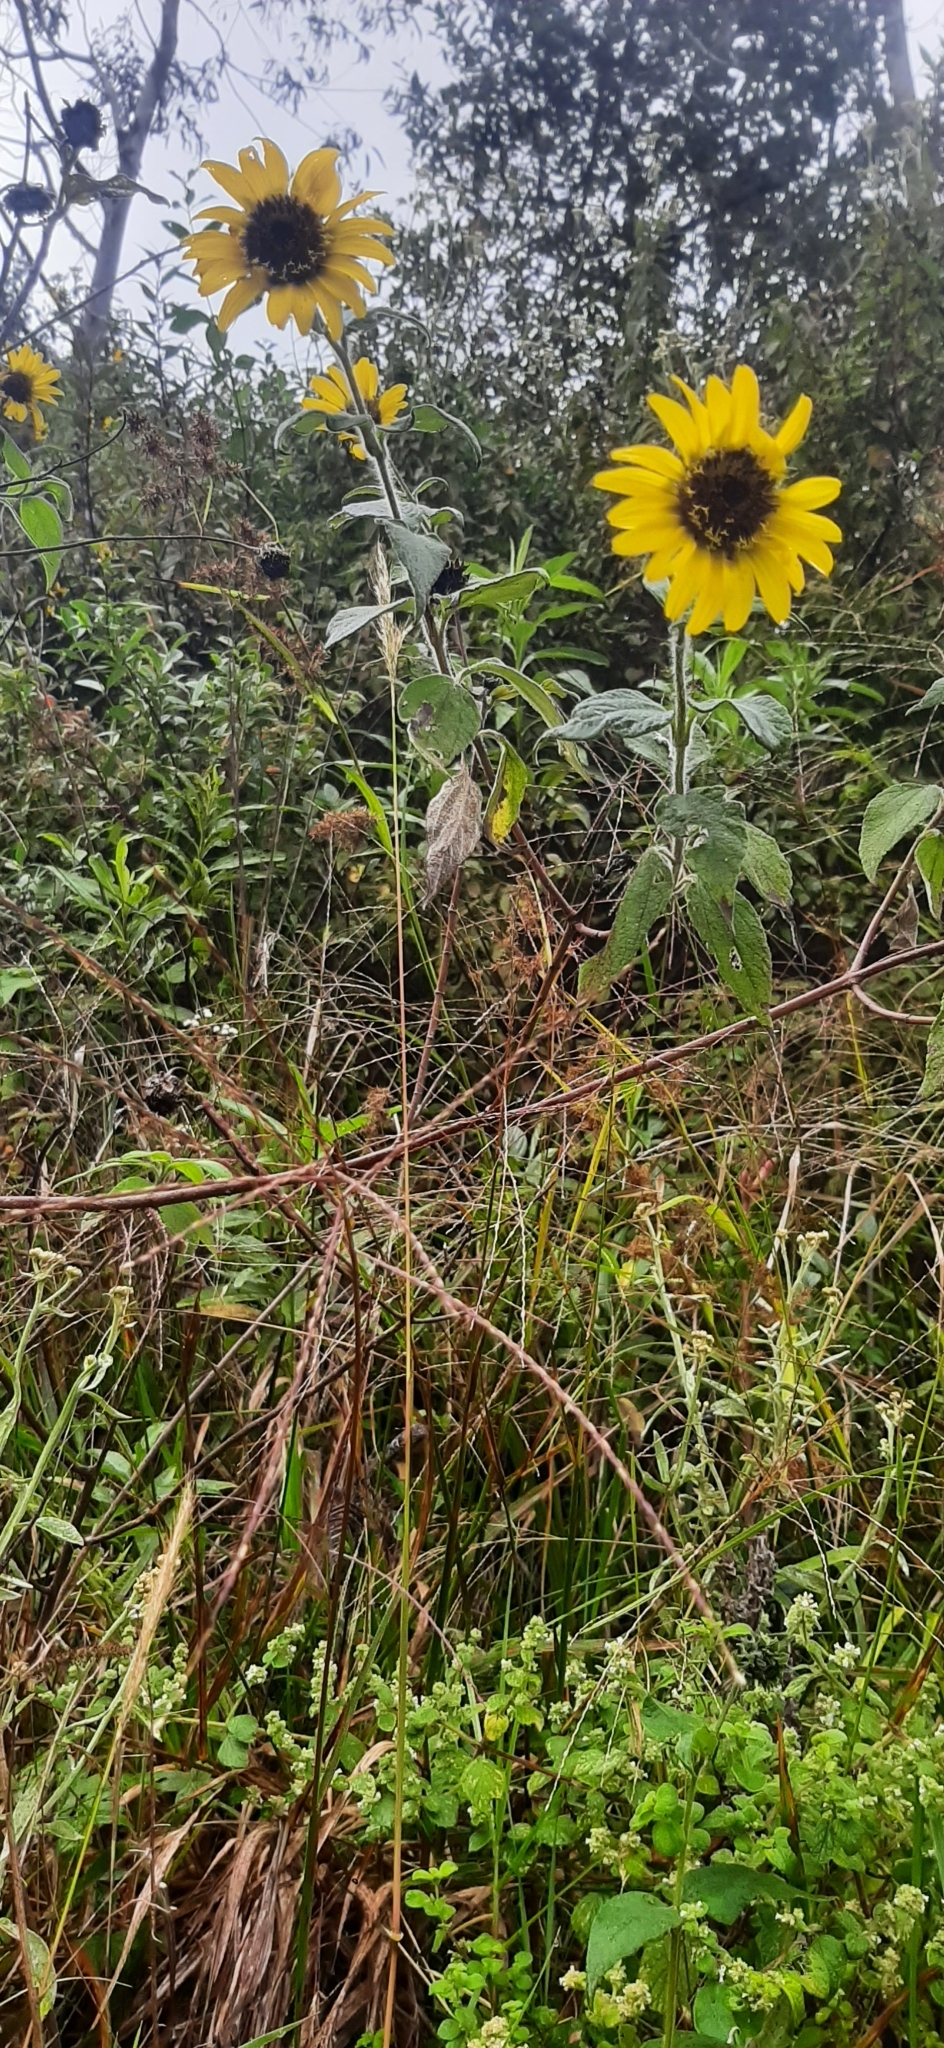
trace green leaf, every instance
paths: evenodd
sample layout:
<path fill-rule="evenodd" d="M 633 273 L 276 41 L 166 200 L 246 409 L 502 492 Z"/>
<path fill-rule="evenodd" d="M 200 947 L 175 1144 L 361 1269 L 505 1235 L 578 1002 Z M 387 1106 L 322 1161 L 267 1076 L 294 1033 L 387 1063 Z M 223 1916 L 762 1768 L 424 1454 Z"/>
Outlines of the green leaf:
<path fill-rule="evenodd" d="M 250 1714 L 237 1712 L 229 1716 L 226 1723 L 226 1734 L 243 1745 L 249 1745 L 259 1733 L 259 1725 L 254 1716 Z"/>
<path fill-rule="evenodd" d="M 484 1757 L 475 1757 L 467 1764 L 460 1777 L 458 1789 L 459 1795 L 468 1805 L 473 1821 L 487 1818 L 496 1801 L 505 1796 L 505 1774 L 501 1767 L 492 1760 Z"/>
<path fill-rule="evenodd" d="M 387 521 L 386 530 L 395 553 L 407 575 L 413 592 L 418 619 L 425 611 L 433 585 L 450 558 L 450 550 L 445 543 L 434 536 L 415 532 L 401 521 Z"/>
<path fill-rule="evenodd" d="M 527 766 L 507 740 L 501 735 L 502 758 L 485 813 L 485 827 L 494 845 L 500 845 L 505 841 L 517 821 L 529 780 L 529 772 Z"/>
<path fill-rule="evenodd" d="M 845 1978 L 847 1958 L 843 1944 L 834 1936 L 820 1934 L 811 1943 L 805 1960 L 806 1965 L 803 1975 L 804 1986 L 818 1999 L 824 2000 L 840 1987 Z"/>
<path fill-rule="evenodd" d="M 685 1903 L 701 1903 L 711 1918 L 723 1926 L 731 1926 L 752 1903 L 759 1899 L 783 1899 L 795 1896 L 795 1888 L 782 1879 L 737 1863 L 714 1863 L 689 1870 L 683 1879 L 682 1898 Z"/>
<path fill-rule="evenodd" d="M 452 678 L 444 675 L 418 676 L 402 690 L 398 702 L 398 716 L 409 725 L 411 738 L 421 751 L 432 753 L 446 767 L 472 742 L 481 727 L 478 707 L 471 693 Z"/>
<path fill-rule="evenodd" d="M 919 840 L 915 850 L 916 863 L 925 883 L 930 911 L 935 918 L 940 917 L 942 898 L 944 894 L 944 836 L 938 831 L 929 831 Z"/>
<path fill-rule="evenodd" d="M 26 1930 L 26 1941 L 30 1970 L 34 1981 L 40 1992 L 40 2017 L 45 2018 L 52 2009 L 56 1997 L 57 1983 L 49 1948 L 41 1936 L 30 1928 Z M 19 1952 L 19 1936 L 15 1922 L 4 1917 L 0 1922 L 0 1937 Z"/>
<path fill-rule="evenodd" d="M 472 430 L 459 418 L 432 404 L 421 404 L 414 406 L 409 424 L 414 430 L 426 433 L 438 433 L 450 428 L 457 430 L 472 448 L 478 465 L 482 459 L 481 445 Z"/>
<path fill-rule="evenodd" d="M 53 1541 L 78 1547 L 82 1547 L 85 1541 L 81 1533 L 72 1522 L 53 1514 L 44 1513 L 38 1517 L 36 1526 Z"/>
<path fill-rule="evenodd" d="M 874 881 L 883 858 L 898 841 L 907 836 L 913 836 L 936 812 L 942 800 L 942 792 L 938 784 L 895 783 L 878 794 L 869 804 L 864 815 L 860 835 L 859 856 L 868 880 Z"/>
<path fill-rule="evenodd" d="M 461 593 L 460 604 L 464 609 L 477 606 L 484 606 L 495 609 L 512 606 L 522 610 L 538 586 L 547 580 L 542 570 L 528 570 L 508 573 L 470 582 Z"/>
<path fill-rule="evenodd" d="M 601 692 L 579 702 L 568 720 L 559 728 L 556 737 L 578 743 L 588 743 L 608 732 L 643 734 L 666 728 L 670 724 L 671 714 L 668 708 L 639 691 L 631 689 L 618 689 Z"/>
<path fill-rule="evenodd" d="M 729 817 L 721 818 L 688 851 L 687 859 L 691 869 L 716 901 L 730 904 L 742 866 L 746 843 L 746 823 L 733 812 Z"/>
<path fill-rule="evenodd" d="M 724 796 L 715 791 L 696 789 L 682 794 L 666 793 L 656 802 L 655 815 L 662 828 L 672 836 L 686 838 L 697 833 L 706 832 L 734 821 L 743 822 L 745 817 L 743 805 L 738 802 L 727 802 Z"/>
<path fill-rule="evenodd" d="M 716 963 L 722 978 L 744 1008 L 763 1019 L 769 1008 L 772 984 L 771 958 L 764 928 L 753 906 L 741 895 L 735 893 L 729 918 L 703 883 L 698 879 L 687 893 L 686 906 L 692 925 Z"/>
<path fill-rule="evenodd" d="M 548 728 L 558 729 L 563 721 L 563 715 L 547 691 L 531 677 L 504 663 L 489 659 L 476 662 L 469 673 L 485 672 L 497 675 L 537 713 Z"/>
<path fill-rule="evenodd" d="M 673 895 L 673 878 L 667 863 L 655 847 L 649 847 L 642 855 L 630 879 L 617 910 L 612 931 L 602 951 L 585 962 L 580 970 L 578 989 L 580 996 L 587 1001 L 597 1000 L 606 994 L 613 979 L 626 968 L 636 956 L 648 932 L 667 909 Z"/>
<path fill-rule="evenodd" d="M 720 1983 L 709 1983 L 702 1986 L 696 1994 L 693 2007 L 693 2016 L 696 2028 L 701 2034 L 718 2043 L 727 2044 L 731 2039 L 738 2025 L 730 2003 L 730 1995 Z"/>
<path fill-rule="evenodd" d="M 789 711 L 775 698 L 764 693 L 750 693 L 730 699 L 734 709 L 752 736 L 771 751 L 789 742 L 793 735 L 793 723 Z"/>
<path fill-rule="evenodd" d="M 224 1769 L 243 1770 L 248 1762 L 249 1751 L 246 1745 L 227 1734 L 219 1746 L 217 1753 L 217 1761 Z"/>
<path fill-rule="evenodd" d="M 0 1007 L 7 1005 L 17 993 L 25 989 L 39 986 L 39 978 L 31 967 L 0 969 Z"/>
<path fill-rule="evenodd" d="M 926 1053 L 925 1070 L 918 1099 L 936 1099 L 944 1096 L 944 1000 L 930 1029 Z"/>
<path fill-rule="evenodd" d="M 940 675 L 934 681 L 923 695 L 919 704 L 911 707 L 912 712 L 929 710 L 938 706 L 944 701 L 944 675 Z"/>
<path fill-rule="evenodd" d="M 178 306 L 174 309 L 169 322 L 170 330 L 176 334 L 186 334 L 198 327 L 208 325 L 208 316 L 198 308 Z"/>
<path fill-rule="evenodd" d="M 759 895 L 781 907 L 790 903 L 792 891 L 792 874 L 789 862 L 771 835 L 749 822 L 746 826 L 746 841 L 742 865 L 743 872 Z"/>
<path fill-rule="evenodd" d="M 29 460 L 5 430 L 0 429 L 0 443 L 4 463 L 10 475 L 18 481 L 29 480 L 32 474 Z"/>
<path fill-rule="evenodd" d="M 650 1893 L 626 1891 L 603 1902 L 595 1914 L 588 1939 L 586 1961 L 588 1994 L 592 1995 L 601 1978 L 619 1962 L 679 1925 L 679 1916 L 676 1910 Z"/>
<path fill-rule="evenodd" d="M 16 516 L 26 535 L 36 549 L 42 551 L 42 563 L 47 591 L 55 580 L 61 559 L 62 526 L 59 514 L 46 498 L 36 495 L 28 495 L 18 500 L 14 508 Z"/>
<path fill-rule="evenodd" d="M 339 609 L 333 616 L 327 628 L 323 643 L 326 650 L 359 632 L 376 620 L 395 609 L 395 602 L 387 605 L 365 605 Z"/>

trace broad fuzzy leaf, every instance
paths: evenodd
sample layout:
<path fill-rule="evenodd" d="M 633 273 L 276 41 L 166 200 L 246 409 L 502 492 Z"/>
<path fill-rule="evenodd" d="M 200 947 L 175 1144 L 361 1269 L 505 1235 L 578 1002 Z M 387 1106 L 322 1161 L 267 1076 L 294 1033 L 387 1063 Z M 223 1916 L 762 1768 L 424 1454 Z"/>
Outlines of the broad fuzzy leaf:
<path fill-rule="evenodd" d="M 398 715 L 409 724 L 410 735 L 420 751 L 432 754 L 447 766 L 472 742 L 480 728 L 479 710 L 471 693 L 450 677 L 436 674 L 414 678 L 401 692 L 398 704 Z"/>
<path fill-rule="evenodd" d="M 485 819 L 486 829 L 493 843 L 499 845 L 505 841 L 517 821 L 529 780 L 529 772 L 525 762 L 502 736 L 502 758 L 486 810 Z"/>
<path fill-rule="evenodd" d="M 903 838 L 913 836 L 936 812 L 942 800 L 942 791 L 939 785 L 896 782 L 878 794 L 869 804 L 864 815 L 860 835 L 859 856 L 868 880 L 874 881 L 883 857 Z"/>
<path fill-rule="evenodd" d="M 579 743 L 587 743 L 599 738 L 607 732 L 643 734 L 666 728 L 670 722 L 670 710 L 638 690 L 618 689 L 603 692 L 584 699 L 576 706 L 569 719 L 557 728 L 555 737 Z"/>
<path fill-rule="evenodd" d="M 774 697 L 764 693 L 749 693 L 731 699 L 733 707 L 752 736 L 767 749 L 772 751 L 789 742 L 793 735 L 793 724 L 789 711 Z"/>
<path fill-rule="evenodd" d="M 696 881 L 687 893 L 686 904 L 692 926 L 716 963 L 722 978 L 744 1008 L 763 1019 L 769 1008 L 772 984 L 771 958 L 764 928 L 753 906 L 742 896 L 736 894 L 727 916 L 702 881 Z"/>
<path fill-rule="evenodd" d="M 916 863 L 925 883 L 930 911 L 933 917 L 940 917 L 942 898 L 944 894 L 944 835 L 938 831 L 930 831 L 919 840 L 915 852 Z"/>
<path fill-rule="evenodd" d="M 790 903 L 792 892 L 792 873 L 789 862 L 771 835 L 749 822 L 746 826 L 746 841 L 742 865 L 743 873 L 762 897 L 782 907 Z"/>
<path fill-rule="evenodd" d="M 605 995 L 613 979 L 627 967 L 637 954 L 648 932 L 667 909 L 673 894 L 672 875 L 666 861 L 654 847 L 649 847 L 641 857 L 630 879 L 617 910 L 612 931 L 602 951 L 585 962 L 581 968 L 578 986 L 581 997 L 590 1002 Z"/>
<path fill-rule="evenodd" d="M 333 616 L 327 628 L 324 639 L 324 646 L 326 650 L 359 632 L 376 620 L 395 609 L 395 604 L 385 605 L 365 605 L 339 609 Z"/>
<path fill-rule="evenodd" d="M 432 535 L 415 532 L 402 522 L 389 521 L 386 525 L 386 530 L 394 551 L 408 578 L 413 593 L 418 619 L 424 613 L 434 584 L 450 558 L 450 551 L 446 544 Z"/>

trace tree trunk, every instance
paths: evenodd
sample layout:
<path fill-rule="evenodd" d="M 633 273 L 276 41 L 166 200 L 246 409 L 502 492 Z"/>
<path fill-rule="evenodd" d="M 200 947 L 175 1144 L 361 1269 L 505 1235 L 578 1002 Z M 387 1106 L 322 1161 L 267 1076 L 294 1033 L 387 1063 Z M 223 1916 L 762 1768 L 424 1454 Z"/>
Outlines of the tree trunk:
<path fill-rule="evenodd" d="M 120 173 L 137 182 L 140 173 L 145 147 L 165 95 L 177 47 L 180 0 L 162 0 L 159 36 L 128 125 L 117 134 Z M 109 325 L 113 295 L 119 273 L 123 241 L 133 195 L 103 200 L 103 227 L 93 271 L 90 294 L 75 332 L 76 351 L 90 360 L 101 348 Z"/>
<path fill-rule="evenodd" d="M 903 0 L 884 0 L 879 11 L 883 26 L 885 62 L 894 110 L 898 112 L 914 105 L 916 93 L 908 46 Z"/>

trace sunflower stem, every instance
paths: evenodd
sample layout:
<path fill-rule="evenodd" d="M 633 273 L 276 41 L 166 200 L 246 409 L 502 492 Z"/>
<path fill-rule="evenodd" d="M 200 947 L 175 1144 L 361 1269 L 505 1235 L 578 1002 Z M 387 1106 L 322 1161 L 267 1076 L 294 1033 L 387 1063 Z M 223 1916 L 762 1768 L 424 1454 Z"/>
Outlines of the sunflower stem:
<path fill-rule="evenodd" d="M 367 450 L 374 463 L 390 509 L 392 518 L 399 522 L 402 518 L 399 496 L 389 466 L 381 438 L 376 431 L 375 424 L 357 386 L 352 359 L 343 335 L 336 340 L 332 339 L 331 345 L 345 374 L 352 400 L 352 408 L 360 418 L 362 435 Z"/>
<path fill-rule="evenodd" d="M 673 694 L 673 711 L 671 728 L 672 750 L 672 790 L 674 795 L 685 795 L 688 788 L 688 743 L 690 720 L 688 685 L 691 674 L 691 644 L 688 636 L 673 629 L 670 633 L 670 659 Z M 675 881 L 679 878 L 682 866 L 684 841 L 679 835 L 673 842 L 673 867 Z"/>

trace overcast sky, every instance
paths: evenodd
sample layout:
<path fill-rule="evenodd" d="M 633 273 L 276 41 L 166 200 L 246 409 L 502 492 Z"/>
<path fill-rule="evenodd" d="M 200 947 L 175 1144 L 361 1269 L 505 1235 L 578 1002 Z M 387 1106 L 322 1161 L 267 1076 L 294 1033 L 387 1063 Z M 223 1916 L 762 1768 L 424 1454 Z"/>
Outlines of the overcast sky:
<path fill-rule="evenodd" d="M 310 91 L 297 118 L 272 106 L 261 83 L 267 60 L 284 56 L 270 27 L 262 27 L 248 0 L 209 0 L 208 10 L 184 0 L 182 53 L 188 63 L 215 56 L 222 28 L 233 71 L 221 85 L 219 102 L 202 110 L 205 154 L 233 161 L 238 149 L 258 134 L 273 136 L 293 164 L 308 150 L 355 130 L 363 140 L 349 167 L 349 177 L 380 189 L 400 217 L 409 212 L 412 180 L 405 136 L 384 101 L 392 89 L 415 69 L 424 79 L 437 80 L 447 75 L 442 52 L 422 11 L 416 27 L 376 41 L 367 61 L 361 61 L 353 47 L 338 46 L 330 58 L 330 77 L 324 88 Z M 182 190 L 189 179 L 203 202 L 217 190 L 197 167 L 197 153 L 174 135 L 150 143 L 142 175 L 145 184 L 166 196 L 171 206 L 155 206 L 142 197 L 134 202 L 124 253 L 127 268 L 169 241 L 161 223 L 171 209 L 181 217 Z M 916 76 L 921 76 L 920 47 L 935 53 L 944 39 L 944 0 L 905 0 Z M 22 97 L 0 88 L 0 182 L 18 175 L 21 163 Z M 309 343 L 296 340 L 293 326 L 283 341 L 256 311 L 241 318 L 238 331 L 240 348 L 276 343 L 280 355 L 306 365 L 312 352 Z M 74 14 L 103 25 L 124 12 L 123 0 L 78 0 Z M 56 267 L 65 272 L 78 254 L 63 230 L 56 242 Z M 73 97 L 84 89 L 80 75 L 62 78 L 58 98 Z M 349 0 L 334 0 L 333 17 L 343 23 L 355 14 Z M 156 0 L 137 0 L 138 19 L 157 18 Z M 130 284 L 122 292 L 128 305 L 142 311 L 145 303 Z M 101 176 L 111 167 L 107 142 L 100 158 L 89 163 Z M 76 222 L 94 231 L 93 217 L 79 215 Z M 194 288 L 180 280 L 179 297 L 185 300 Z"/>

